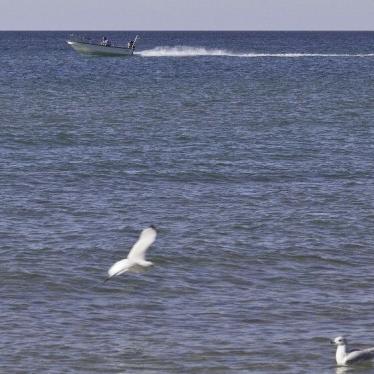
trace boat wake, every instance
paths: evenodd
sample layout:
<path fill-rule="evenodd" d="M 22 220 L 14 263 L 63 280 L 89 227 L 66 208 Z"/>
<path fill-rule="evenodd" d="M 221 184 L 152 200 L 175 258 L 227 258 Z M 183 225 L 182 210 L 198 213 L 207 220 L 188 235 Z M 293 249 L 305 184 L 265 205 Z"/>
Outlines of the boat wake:
<path fill-rule="evenodd" d="M 374 57 L 374 53 L 368 54 L 342 54 L 320 53 L 258 53 L 254 52 L 246 53 L 237 53 L 222 49 L 209 49 L 202 47 L 178 46 L 171 47 L 169 46 L 159 46 L 152 49 L 139 51 L 134 54 L 144 57 L 184 57 L 207 56 L 220 56 L 244 58 L 269 57 L 287 58 L 310 57 Z"/>

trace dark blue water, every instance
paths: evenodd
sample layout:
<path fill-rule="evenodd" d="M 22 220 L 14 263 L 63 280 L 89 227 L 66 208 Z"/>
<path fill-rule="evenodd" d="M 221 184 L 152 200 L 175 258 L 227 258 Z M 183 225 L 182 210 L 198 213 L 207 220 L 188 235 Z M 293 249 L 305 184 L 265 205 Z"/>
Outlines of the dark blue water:
<path fill-rule="evenodd" d="M 344 334 L 352 343 L 374 345 L 374 263 L 373 259 L 374 127 L 374 33 L 230 32 L 142 32 L 134 58 L 100 58 L 80 56 L 65 44 L 70 33 L 26 33 L 1 32 L 0 37 L 0 291 L 0 368 L 7 373 L 338 373 L 329 339 Z M 156 265 L 144 272 L 124 274 L 103 285 L 109 265 L 125 256 L 142 229 L 150 224 L 156 225 L 160 234 L 146 257 Z M 108 38 L 123 44 L 136 33 L 107 33 Z M 99 40 L 104 33 L 84 33 L 86 37 Z M 372 373 L 373 367 L 362 367 L 353 372 Z"/>

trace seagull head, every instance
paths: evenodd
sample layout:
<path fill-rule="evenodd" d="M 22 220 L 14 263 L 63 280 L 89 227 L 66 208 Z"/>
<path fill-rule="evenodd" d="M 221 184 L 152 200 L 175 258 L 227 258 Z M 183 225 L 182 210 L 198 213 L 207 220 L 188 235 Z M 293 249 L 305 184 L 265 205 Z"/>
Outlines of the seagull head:
<path fill-rule="evenodd" d="M 339 336 L 337 337 L 329 343 L 339 346 L 347 345 L 347 341 L 343 336 Z"/>

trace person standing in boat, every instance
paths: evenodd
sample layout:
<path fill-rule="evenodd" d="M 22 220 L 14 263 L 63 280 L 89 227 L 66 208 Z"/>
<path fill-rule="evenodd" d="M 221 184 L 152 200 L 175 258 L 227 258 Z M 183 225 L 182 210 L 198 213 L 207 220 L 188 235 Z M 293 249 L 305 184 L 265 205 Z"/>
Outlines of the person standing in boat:
<path fill-rule="evenodd" d="M 133 42 L 132 40 L 128 42 L 128 48 L 131 49 L 135 49 L 134 40 Z"/>
<path fill-rule="evenodd" d="M 108 38 L 104 36 L 102 39 L 101 43 L 99 43 L 103 46 L 107 46 L 110 47 L 111 45 L 111 43 Z"/>

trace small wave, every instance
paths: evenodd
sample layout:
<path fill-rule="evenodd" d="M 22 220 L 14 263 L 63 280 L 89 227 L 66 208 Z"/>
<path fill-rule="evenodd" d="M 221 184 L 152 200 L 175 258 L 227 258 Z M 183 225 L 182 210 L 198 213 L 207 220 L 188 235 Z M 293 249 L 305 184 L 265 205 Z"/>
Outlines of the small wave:
<path fill-rule="evenodd" d="M 222 49 L 209 49 L 202 47 L 176 46 L 172 47 L 168 46 L 159 46 L 152 49 L 136 52 L 136 54 L 145 57 L 183 57 L 206 56 L 221 56 L 245 58 L 268 57 L 288 58 L 311 57 L 374 57 L 374 53 L 368 54 L 342 54 L 320 53 L 258 53 L 254 52 L 248 53 L 237 53 Z"/>

